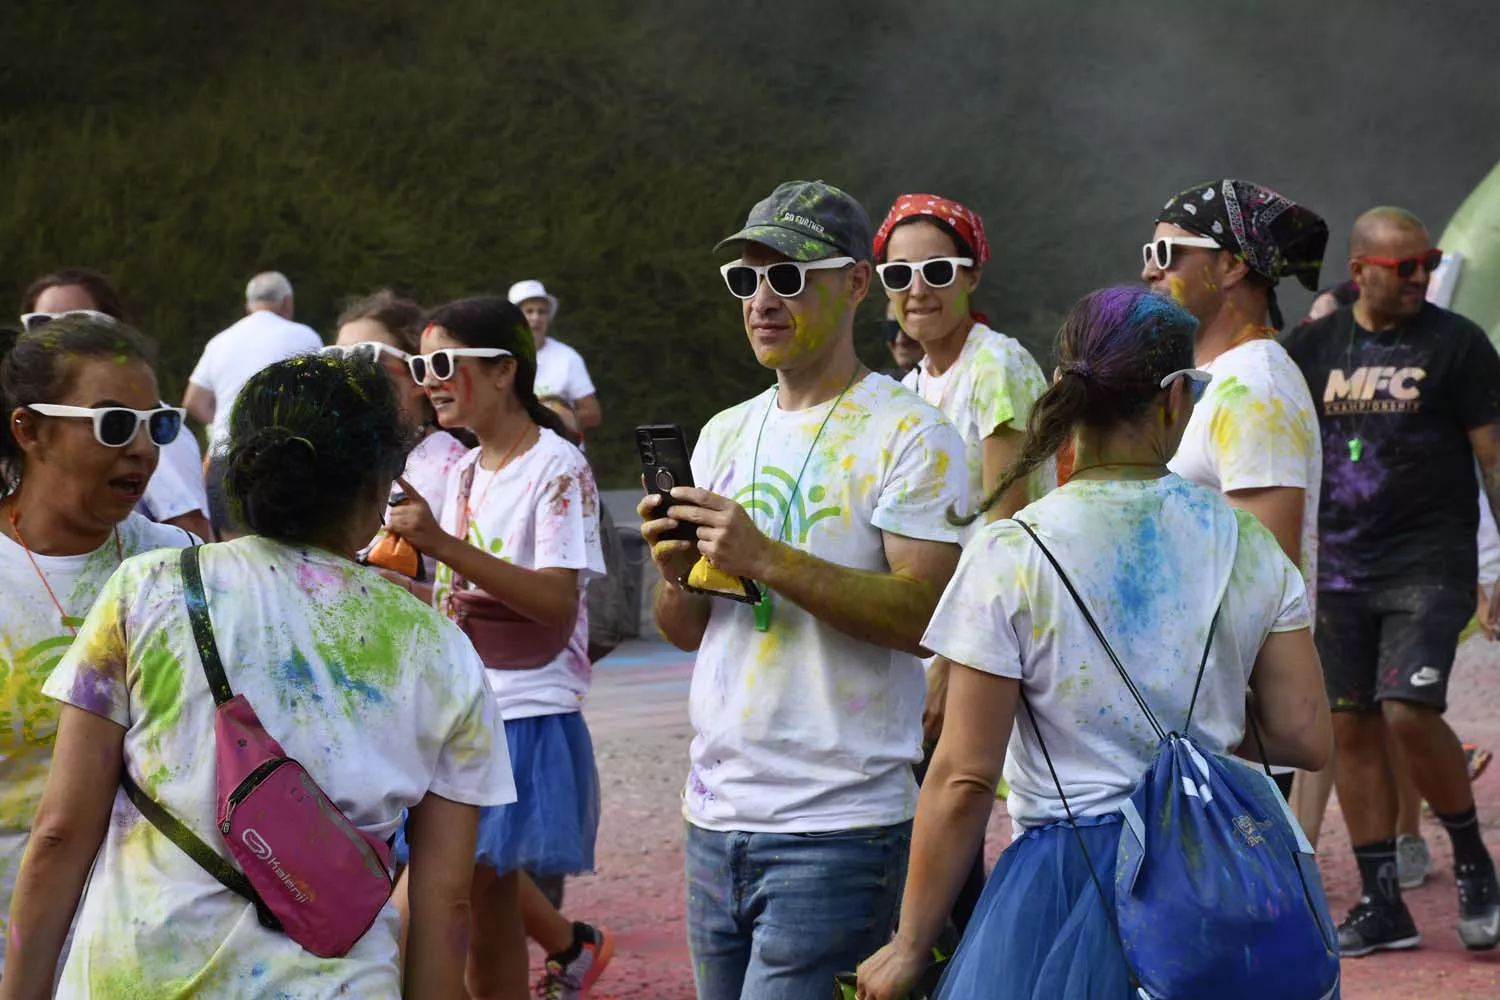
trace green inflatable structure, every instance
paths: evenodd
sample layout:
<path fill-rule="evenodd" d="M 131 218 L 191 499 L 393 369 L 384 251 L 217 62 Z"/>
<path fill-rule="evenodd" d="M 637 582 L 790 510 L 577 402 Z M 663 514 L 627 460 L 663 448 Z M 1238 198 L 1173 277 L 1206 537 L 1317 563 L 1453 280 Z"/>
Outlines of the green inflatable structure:
<path fill-rule="evenodd" d="M 1455 255 L 1459 260 L 1452 297 L 1448 304 L 1449 308 L 1475 322 L 1487 331 L 1491 340 L 1500 346 L 1500 165 L 1497 165 L 1456 211 L 1438 243 L 1447 255 Z"/>

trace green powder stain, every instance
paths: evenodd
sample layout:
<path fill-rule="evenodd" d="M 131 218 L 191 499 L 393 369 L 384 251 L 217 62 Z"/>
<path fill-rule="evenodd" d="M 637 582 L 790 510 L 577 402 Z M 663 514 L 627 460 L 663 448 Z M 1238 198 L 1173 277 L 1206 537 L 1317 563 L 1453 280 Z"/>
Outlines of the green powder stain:
<path fill-rule="evenodd" d="M 391 584 L 348 591 L 327 607 L 314 626 L 314 645 L 319 657 L 328 665 L 330 674 L 344 696 L 347 708 L 354 709 L 363 703 L 383 700 L 383 692 L 394 687 L 407 653 L 414 643 L 431 649 L 442 642 L 425 607 Z"/>
<path fill-rule="evenodd" d="M 182 665 L 167 644 L 167 631 L 157 629 L 140 659 L 140 676 L 141 696 L 153 729 L 164 729 L 173 726 L 180 716 L 183 675 Z"/>
<path fill-rule="evenodd" d="M 1230 376 L 1220 383 L 1214 395 L 1227 406 L 1243 405 L 1249 402 L 1251 394 L 1250 388 L 1240 381 L 1237 376 Z"/>
<path fill-rule="evenodd" d="M 107 997 L 111 1000 L 162 1000 L 166 998 L 195 996 L 195 986 L 192 976 L 168 980 L 150 979 L 142 967 L 105 966 L 102 970 L 96 966 L 89 978 L 90 993 L 94 996 Z"/>

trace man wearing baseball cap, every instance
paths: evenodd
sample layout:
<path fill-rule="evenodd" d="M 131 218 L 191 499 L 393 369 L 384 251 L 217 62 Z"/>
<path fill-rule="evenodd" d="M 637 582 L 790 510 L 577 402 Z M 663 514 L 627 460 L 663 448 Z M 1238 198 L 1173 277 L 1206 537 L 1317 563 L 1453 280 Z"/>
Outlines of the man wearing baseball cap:
<path fill-rule="evenodd" d="M 752 209 L 743 229 L 718 245 L 738 252 L 720 271 L 731 295 L 741 300 L 744 330 L 758 362 L 776 373 L 776 386 L 711 418 L 699 439 L 691 463 L 696 487 L 677 487 L 666 511 L 651 496 L 642 501 L 643 530 L 663 579 L 654 603 L 658 625 L 670 642 L 697 653 L 690 704 L 694 733 L 685 799 L 689 939 L 700 1000 L 818 997 L 831 992 L 833 979 L 889 940 L 904 880 L 916 794 L 911 766 L 920 760 L 923 689 L 920 637 L 958 558 L 958 533 L 945 515 L 967 503 L 962 439 L 941 414 L 914 393 L 864 368 L 853 348 L 854 311 L 871 286 L 871 226 L 860 203 L 828 183 L 786 182 Z M 752 605 L 688 590 L 714 578 L 754 580 L 761 600 Z M 678 523 L 696 528 L 697 543 L 662 539 Z"/>
<path fill-rule="evenodd" d="M 512 284 L 508 294 L 509 301 L 520 307 L 532 330 L 537 356 L 536 391 L 539 398 L 554 397 L 561 399 L 573 410 L 580 428 L 585 431 L 598 426 L 602 420 L 602 411 L 592 382 L 583 359 L 576 350 L 549 335 L 550 325 L 557 312 L 558 301 L 539 280 L 529 279 Z"/>

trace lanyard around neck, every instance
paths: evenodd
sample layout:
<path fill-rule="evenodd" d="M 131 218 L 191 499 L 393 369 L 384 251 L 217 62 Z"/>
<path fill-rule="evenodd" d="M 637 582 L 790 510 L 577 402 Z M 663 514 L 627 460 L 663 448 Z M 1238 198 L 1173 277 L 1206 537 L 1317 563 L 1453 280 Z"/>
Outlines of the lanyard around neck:
<path fill-rule="evenodd" d="M 9 512 L 9 522 L 18 542 L 27 556 L 34 571 L 38 577 L 51 601 L 59 614 L 61 624 L 76 636 L 78 630 L 68 623 L 68 616 L 31 550 L 25 541 L 20 529 L 18 516 L 14 504 Z M 116 550 L 118 563 L 123 563 L 123 545 L 117 525 L 112 532 Z"/>
<path fill-rule="evenodd" d="M 786 541 L 785 536 L 794 502 L 800 490 L 800 485 L 818 443 L 832 416 L 859 376 L 860 370 L 858 365 L 849 381 L 836 398 L 821 423 L 805 456 L 787 499 L 780 526 L 771 537 L 776 540 Z M 757 495 L 759 476 L 759 454 L 763 433 L 771 412 L 776 408 L 779 386 L 774 388 L 770 402 L 764 413 L 756 436 L 751 469 L 751 510 L 757 509 Z"/>

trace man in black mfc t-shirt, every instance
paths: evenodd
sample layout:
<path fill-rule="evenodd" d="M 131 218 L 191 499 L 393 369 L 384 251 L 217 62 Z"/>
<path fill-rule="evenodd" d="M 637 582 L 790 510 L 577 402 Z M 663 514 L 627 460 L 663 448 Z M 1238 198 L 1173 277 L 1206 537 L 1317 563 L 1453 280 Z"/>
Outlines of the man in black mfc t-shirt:
<path fill-rule="evenodd" d="M 1416 782 L 1453 839 L 1462 941 L 1472 950 L 1490 949 L 1500 942 L 1500 890 L 1492 860 L 1481 839 L 1462 746 L 1442 717 L 1457 640 L 1475 606 L 1477 508 L 1474 463 L 1477 457 L 1492 509 L 1500 499 L 1500 357 L 1476 324 L 1424 301 L 1427 283 L 1440 258 L 1420 221 L 1404 210 L 1381 208 L 1360 216 L 1351 239 L 1351 273 L 1361 289 L 1357 303 L 1288 333 L 1283 344 L 1302 370 L 1319 411 L 1323 461 L 1316 637 L 1334 717 L 1336 784 L 1362 878 L 1364 896 L 1339 929 L 1341 954 L 1354 958 L 1377 950 L 1415 947 L 1420 938 L 1398 890 L 1395 860 L 1396 789 L 1385 742 L 1387 731 L 1402 744 Z"/>

